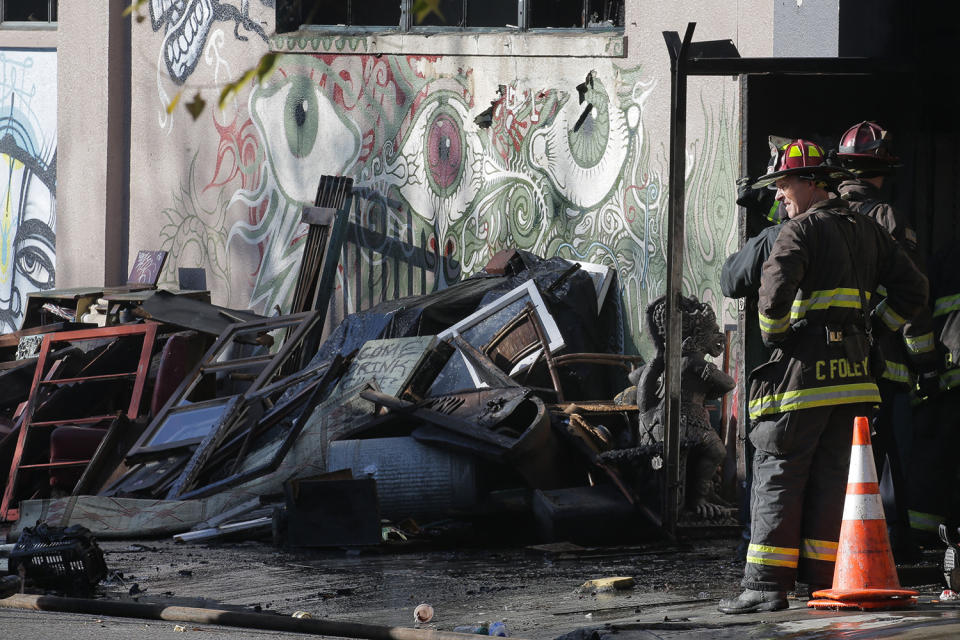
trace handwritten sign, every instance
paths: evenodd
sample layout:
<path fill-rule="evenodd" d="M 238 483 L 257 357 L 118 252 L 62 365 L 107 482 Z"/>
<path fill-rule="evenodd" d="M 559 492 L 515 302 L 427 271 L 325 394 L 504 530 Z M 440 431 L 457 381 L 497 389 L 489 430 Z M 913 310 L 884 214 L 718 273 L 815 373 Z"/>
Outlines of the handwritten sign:
<path fill-rule="evenodd" d="M 338 389 L 346 389 L 368 380 L 374 379 L 383 393 L 395 396 L 403 390 L 408 383 L 436 339 L 433 335 L 368 341 L 360 349 L 350 367 L 338 385 Z"/>
<path fill-rule="evenodd" d="M 156 286 L 167 257 L 167 252 L 162 250 L 158 251 L 152 251 L 140 250 L 128 276 L 128 283 L 142 284 Z"/>

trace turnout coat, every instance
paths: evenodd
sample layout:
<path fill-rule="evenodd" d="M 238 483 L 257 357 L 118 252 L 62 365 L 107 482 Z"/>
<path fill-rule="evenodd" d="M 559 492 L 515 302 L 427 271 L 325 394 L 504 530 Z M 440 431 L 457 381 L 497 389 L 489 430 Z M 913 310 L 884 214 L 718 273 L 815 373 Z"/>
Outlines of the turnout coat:
<path fill-rule="evenodd" d="M 940 379 L 941 387 L 947 390 L 960 388 L 960 247 L 954 245 L 946 248 L 936 255 L 931 262 L 930 283 L 933 312 L 933 318 L 938 339 L 943 348 L 944 366 L 945 370 Z"/>
<path fill-rule="evenodd" d="M 874 308 L 875 326 L 895 333 L 927 303 L 928 281 L 887 231 L 870 218 L 854 213 L 837 197 L 815 203 L 808 211 L 784 223 L 767 260 L 763 263 L 758 305 L 759 321 L 763 340 L 774 348 L 769 361 L 751 372 L 749 413 L 752 419 L 819 406 L 881 401 L 871 369 L 868 326 L 869 300 L 879 285 L 885 287 L 886 298 Z"/>
<path fill-rule="evenodd" d="M 935 371 L 940 363 L 935 347 L 932 316 L 928 308 L 924 308 L 912 319 L 907 321 L 899 334 L 891 333 L 885 336 L 882 351 L 886 362 L 882 376 L 885 380 L 909 389 L 914 386 L 914 371 Z M 906 217 L 883 200 L 879 188 L 860 180 L 849 180 L 841 183 L 838 189 L 840 196 L 851 210 L 871 218 L 890 233 L 924 275 L 924 264 L 919 253 L 916 234 Z M 877 292 L 881 297 L 885 293 L 882 289 Z"/>

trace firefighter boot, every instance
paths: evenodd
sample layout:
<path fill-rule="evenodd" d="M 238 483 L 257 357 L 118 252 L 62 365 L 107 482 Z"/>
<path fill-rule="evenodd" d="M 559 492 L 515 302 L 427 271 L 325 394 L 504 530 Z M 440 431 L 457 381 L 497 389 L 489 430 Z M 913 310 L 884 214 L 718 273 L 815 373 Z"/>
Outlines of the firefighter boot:
<path fill-rule="evenodd" d="M 786 593 L 781 591 L 760 591 L 746 588 L 738 597 L 721 600 L 718 607 L 719 611 L 728 614 L 734 614 L 775 611 L 788 608 Z"/>

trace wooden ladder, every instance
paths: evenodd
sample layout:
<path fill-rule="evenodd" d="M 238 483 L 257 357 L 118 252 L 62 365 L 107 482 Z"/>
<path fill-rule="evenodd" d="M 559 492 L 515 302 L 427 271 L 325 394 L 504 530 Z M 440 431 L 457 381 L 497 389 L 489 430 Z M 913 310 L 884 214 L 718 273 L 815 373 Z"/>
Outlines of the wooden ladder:
<path fill-rule="evenodd" d="M 16 521 L 19 517 L 19 501 L 28 497 L 18 491 L 26 474 L 69 468 L 86 467 L 90 459 L 56 462 L 29 460 L 29 446 L 35 444 L 38 438 L 49 437 L 54 428 L 63 425 L 92 425 L 110 421 L 116 418 L 116 414 L 98 415 L 85 415 L 82 406 L 77 408 L 77 417 L 48 420 L 35 420 L 41 389 L 71 385 L 80 385 L 111 380 L 134 380 L 125 416 L 132 421 L 138 415 L 157 329 L 157 323 L 142 323 L 92 329 L 85 329 L 48 334 L 43 337 L 29 398 L 21 423 L 17 442 L 0 508 L 0 521 Z M 106 339 L 138 335 L 144 337 L 136 370 L 88 376 L 58 377 L 58 362 L 49 362 L 52 345 Z"/>

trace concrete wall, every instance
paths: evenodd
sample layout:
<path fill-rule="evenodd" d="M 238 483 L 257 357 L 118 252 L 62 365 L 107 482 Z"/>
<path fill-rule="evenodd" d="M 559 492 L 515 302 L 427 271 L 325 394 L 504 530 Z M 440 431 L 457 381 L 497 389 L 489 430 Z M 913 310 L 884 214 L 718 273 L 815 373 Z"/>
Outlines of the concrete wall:
<path fill-rule="evenodd" d="M 441 286 L 478 271 L 499 249 L 515 246 L 547 256 L 559 255 L 612 265 L 619 275 L 627 348 L 651 349 L 642 337 L 645 305 L 665 291 L 665 226 L 670 87 L 669 62 L 661 30 L 684 30 L 687 20 L 700 21 L 695 40 L 733 38 L 744 55 L 771 55 L 773 8 L 762 2 L 628 2 L 626 38 L 597 35 L 508 35 L 342 37 L 312 33 L 273 37 L 273 0 L 239 1 L 220 0 L 192 18 L 144 11 L 146 19 L 133 27 L 133 52 L 130 256 L 138 249 L 167 249 L 170 253 L 163 281 L 174 284 L 177 266 L 204 266 L 215 302 L 267 312 L 288 307 L 305 229 L 298 223 L 299 206 L 312 202 L 320 174 L 346 174 L 375 195 L 355 209 L 358 223 L 416 246 L 425 277 L 373 251 L 345 254 L 336 296 L 342 313 L 366 307 L 380 299 Z M 734 321 L 735 309 L 724 305 L 716 283 L 723 259 L 736 243 L 734 183 L 738 173 L 738 84 L 733 78 L 691 79 L 687 154 L 688 234 L 684 289 L 714 304 L 726 322 Z M 276 71 L 266 84 L 248 89 L 221 111 L 215 107 L 219 86 L 235 78 L 270 49 L 283 52 Z M 203 98 L 209 105 L 195 121 L 181 105 L 167 113 L 167 105 L 182 90 L 181 104 Z M 491 126 L 480 128 L 473 119 L 493 106 Z"/>
<path fill-rule="evenodd" d="M 839 0 L 774 0 L 774 55 L 785 57 L 833 57 L 838 55 L 839 29 Z"/>
<path fill-rule="evenodd" d="M 130 209 L 127 194 L 129 179 L 129 135 L 130 21 L 121 15 L 128 3 L 124 0 L 93 3 L 59 2 L 58 33 L 58 82 L 60 99 L 58 103 L 59 148 L 58 179 L 60 200 L 57 251 L 58 261 L 57 288 L 119 284 L 126 281 L 128 212 L 135 216 L 140 212 Z"/>
<path fill-rule="evenodd" d="M 0 334 L 19 329 L 28 292 L 53 288 L 56 268 L 55 247 L 57 182 L 56 177 L 57 137 L 57 71 L 56 32 L 49 29 L 12 29 L 0 27 L 0 165 L 4 171 L 0 184 L 0 318 Z"/>

